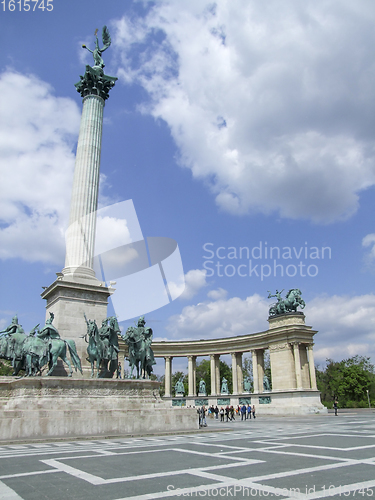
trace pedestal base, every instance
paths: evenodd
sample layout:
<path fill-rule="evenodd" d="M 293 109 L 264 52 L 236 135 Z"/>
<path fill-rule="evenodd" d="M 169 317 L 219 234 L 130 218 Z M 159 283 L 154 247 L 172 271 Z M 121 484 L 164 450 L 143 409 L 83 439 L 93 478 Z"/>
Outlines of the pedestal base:
<path fill-rule="evenodd" d="M 87 280 L 87 282 L 68 281 L 63 279 L 57 279 L 54 283 L 47 288 L 42 294 L 42 298 L 47 300 L 46 311 L 46 317 L 49 318 L 49 313 L 53 312 L 55 317 L 53 324 L 57 329 L 62 339 L 73 339 L 76 343 L 78 355 L 81 359 L 82 366 L 85 378 L 91 377 L 91 368 L 89 364 L 86 360 L 87 354 L 87 344 L 84 338 L 87 332 L 87 327 L 84 316 L 85 313 L 88 319 L 95 320 L 99 327 L 103 319 L 107 317 L 108 298 L 115 289 L 108 288 L 101 282 L 97 280 Z M 59 360 L 58 369 L 54 371 L 54 375 L 63 376 L 67 376 L 67 371 Z M 82 377 L 78 372 L 75 376 Z"/>
<path fill-rule="evenodd" d="M 89 380 L 53 377 L 29 378 L 17 379 L 9 377 L 0 377 L 0 441 L 78 437 L 104 437 L 118 435 L 148 434 L 173 431 L 195 431 L 198 427 L 195 410 L 184 408 L 171 408 L 169 403 L 163 401 L 159 394 L 159 382 L 152 381 L 99 379 Z"/>

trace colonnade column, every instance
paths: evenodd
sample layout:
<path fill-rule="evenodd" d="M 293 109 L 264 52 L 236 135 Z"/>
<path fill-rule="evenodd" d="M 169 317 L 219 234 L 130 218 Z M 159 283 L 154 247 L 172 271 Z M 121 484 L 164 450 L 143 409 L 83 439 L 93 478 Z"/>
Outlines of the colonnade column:
<path fill-rule="evenodd" d="M 196 356 L 194 356 L 190 355 L 189 357 L 188 355 L 188 396 L 196 396 Z"/>
<path fill-rule="evenodd" d="M 211 395 L 215 395 L 217 394 L 216 377 L 215 355 L 210 355 L 210 364 L 211 384 Z"/>
<path fill-rule="evenodd" d="M 313 350 L 313 345 L 315 344 L 308 344 L 307 348 L 308 352 L 309 369 L 310 377 L 310 385 L 311 389 L 317 390 L 316 377 L 314 361 Z"/>
<path fill-rule="evenodd" d="M 170 397 L 172 396 L 171 391 L 172 371 L 172 356 L 166 356 L 165 359 L 165 397 Z"/>
<path fill-rule="evenodd" d="M 233 387 L 232 392 L 233 394 L 237 394 L 238 392 L 238 388 L 237 363 L 237 353 L 231 353 L 232 363 L 232 381 Z"/>
<path fill-rule="evenodd" d="M 243 385 L 242 362 L 242 353 L 235 352 L 237 353 L 231 353 L 232 359 L 232 374 L 233 390 L 233 394 L 238 394 L 243 392 Z"/>
<path fill-rule="evenodd" d="M 220 369 L 220 357 L 218 354 L 215 359 L 215 373 L 216 383 L 217 393 L 218 395 L 221 391 Z"/>
<path fill-rule="evenodd" d="M 253 391 L 255 393 L 259 393 L 259 385 L 257 361 L 257 352 L 258 351 L 255 350 L 251 351 L 252 355 L 252 359 L 253 379 L 253 386 L 254 384 Z"/>
<path fill-rule="evenodd" d="M 210 361 L 211 383 L 211 395 L 215 395 L 219 394 L 220 390 L 220 376 L 219 359 L 219 355 L 215 354 L 216 355 L 210 355 Z"/>
<path fill-rule="evenodd" d="M 302 380 L 301 367 L 300 354 L 299 347 L 299 343 L 295 342 L 291 345 L 293 345 L 293 349 L 295 366 L 296 381 L 297 389 L 302 389 Z"/>
<path fill-rule="evenodd" d="M 237 375 L 238 393 L 241 394 L 243 393 L 243 380 L 242 361 L 242 352 L 238 352 L 236 357 L 237 367 Z"/>

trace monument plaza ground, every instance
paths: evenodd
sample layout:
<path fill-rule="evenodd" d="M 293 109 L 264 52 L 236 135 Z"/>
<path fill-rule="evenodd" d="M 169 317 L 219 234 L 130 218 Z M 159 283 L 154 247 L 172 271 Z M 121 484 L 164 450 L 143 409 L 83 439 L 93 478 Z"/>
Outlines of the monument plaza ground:
<path fill-rule="evenodd" d="M 208 428 L 191 433 L 86 440 L 4 443 L 0 445 L 0 499 L 5 500 L 58 500 L 62 499 L 79 500 L 96 498 L 138 500 L 186 497 L 249 498 L 259 497 L 288 498 L 366 498 L 375 496 L 375 412 L 371 410 L 345 410 L 335 417 L 333 413 L 295 417 L 260 416 L 255 419 L 224 423 L 208 418 Z"/>

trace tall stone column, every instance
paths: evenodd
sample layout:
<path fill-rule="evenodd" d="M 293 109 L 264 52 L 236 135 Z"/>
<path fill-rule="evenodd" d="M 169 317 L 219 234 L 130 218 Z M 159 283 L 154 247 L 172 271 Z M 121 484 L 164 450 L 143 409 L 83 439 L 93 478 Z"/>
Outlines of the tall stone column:
<path fill-rule="evenodd" d="M 65 267 L 62 272 L 64 276 L 75 279 L 82 278 L 87 279 L 94 278 L 93 262 L 96 224 L 96 213 L 98 200 L 99 178 L 103 119 L 104 99 L 96 95 L 86 95 L 83 100 L 83 105 L 80 130 L 77 149 L 70 212 L 70 217 L 66 240 L 66 252 Z"/>
<path fill-rule="evenodd" d="M 171 397 L 172 395 L 171 391 L 172 371 L 172 359 L 174 359 L 170 356 L 166 356 L 165 359 L 165 397 Z"/>
<path fill-rule="evenodd" d="M 196 356 L 188 356 L 188 396 L 196 396 Z"/>
<path fill-rule="evenodd" d="M 313 348 L 313 344 L 308 344 L 307 348 L 308 352 L 309 367 L 310 379 L 310 383 L 311 389 L 317 390 L 316 375 L 314 361 Z"/>
<path fill-rule="evenodd" d="M 87 330 L 84 314 L 99 325 L 107 316 L 108 298 L 114 290 L 106 287 L 104 283 L 95 278 L 93 263 L 95 241 L 96 215 L 98 197 L 103 115 L 103 109 L 110 90 L 115 84 L 117 78 L 105 75 L 101 67 L 86 66 L 86 73 L 75 86 L 83 99 L 83 105 L 77 150 L 72 192 L 69 226 L 66 235 L 66 255 L 65 266 L 61 273 L 57 273 L 57 280 L 42 293 L 42 298 L 47 300 L 46 315 L 49 319 L 49 312 L 55 315 L 54 324 L 62 338 L 74 338 L 86 377 L 90 374 L 86 360 L 86 344 L 83 339 Z M 67 374 L 65 370 L 60 371 L 59 375 Z"/>

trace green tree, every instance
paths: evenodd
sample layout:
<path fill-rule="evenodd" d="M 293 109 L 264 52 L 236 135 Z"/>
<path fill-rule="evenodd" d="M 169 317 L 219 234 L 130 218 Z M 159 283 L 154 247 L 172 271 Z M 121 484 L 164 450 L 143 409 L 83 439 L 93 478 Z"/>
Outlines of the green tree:
<path fill-rule="evenodd" d="M 374 366 L 370 362 L 370 357 L 356 356 L 338 362 L 331 359 L 327 359 L 325 369 L 321 370 L 317 366 L 316 371 L 318 388 L 321 392 L 321 396 L 323 403 L 327 403 L 327 406 L 331 406 L 332 402 L 337 399 L 341 407 L 368 407 L 367 390 L 369 390 L 369 395 L 374 394 L 375 380 Z"/>

